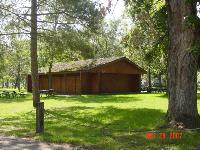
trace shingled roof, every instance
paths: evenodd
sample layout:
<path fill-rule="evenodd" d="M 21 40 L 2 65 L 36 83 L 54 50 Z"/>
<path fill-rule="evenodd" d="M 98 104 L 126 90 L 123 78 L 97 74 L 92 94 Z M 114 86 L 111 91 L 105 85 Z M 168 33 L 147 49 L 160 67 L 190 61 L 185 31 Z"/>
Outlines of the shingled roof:
<path fill-rule="evenodd" d="M 53 64 L 52 68 L 52 72 L 70 72 L 85 71 L 90 70 L 92 69 L 108 63 L 122 59 L 126 59 L 129 60 L 127 58 L 123 57 L 112 57 L 108 58 L 103 58 L 95 59 L 91 59 L 76 61 L 72 61 L 67 63 L 63 63 L 63 62 Z M 44 67 L 39 69 L 39 73 L 47 73 L 48 71 L 48 67 Z M 142 70 L 143 70 L 143 69 L 139 67 L 135 64 L 133 63 L 135 66 Z"/>

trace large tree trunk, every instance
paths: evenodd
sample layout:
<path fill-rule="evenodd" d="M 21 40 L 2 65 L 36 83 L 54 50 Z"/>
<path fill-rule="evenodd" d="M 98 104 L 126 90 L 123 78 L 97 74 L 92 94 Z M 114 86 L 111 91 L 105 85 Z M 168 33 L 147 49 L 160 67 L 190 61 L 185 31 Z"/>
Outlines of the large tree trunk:
<path fill-rule="evenodd" d="M 199 119 L 197 107 L 197 58 L 191 51 L 193 42 L 195 38 L 195 28 L 190 27 L 186 27 L 185 23 L 186 17 L 192 15 L 196 15 L 195 6 L 183 0 L 167 0 L 169 20 L 169 38 L 168 61 L 168 90 L 169 94 L 168 113 L 167 115 L 169 123 L 173 126 L 177 123 L 182 123 L 185 127 L 192 128 L 199 126 Z"/>

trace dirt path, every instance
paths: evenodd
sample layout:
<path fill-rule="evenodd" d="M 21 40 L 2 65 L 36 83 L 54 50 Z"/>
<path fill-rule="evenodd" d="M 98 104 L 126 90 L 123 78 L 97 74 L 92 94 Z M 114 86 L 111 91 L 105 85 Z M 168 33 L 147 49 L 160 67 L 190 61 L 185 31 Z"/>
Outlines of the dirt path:
<path fill-rule="evenodd" d="M 88 149 L 87 149 L 79 147 L 75 147 L 71 145 L 67 144 L 57 144 L 42 142 L 40 142 L 25 138 L 20 138 L 12 137 L 0 136 L 0 149 L 3 150 L 90 150 Z"/>

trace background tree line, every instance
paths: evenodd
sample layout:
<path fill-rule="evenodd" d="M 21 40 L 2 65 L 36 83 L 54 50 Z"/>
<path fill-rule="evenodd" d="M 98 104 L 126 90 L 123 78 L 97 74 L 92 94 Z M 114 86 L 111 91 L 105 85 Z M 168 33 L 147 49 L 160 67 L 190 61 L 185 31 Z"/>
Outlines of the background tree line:
<path fill-rule="evenodd" d="M 52 64 L 57 62 L 93 58 L 119 56 L 125 56 L 134 61 L 139 65 L 148 71 L 148 75 L 149 87 L 151 87 L 151 77 L 166 78 L 166 47 L 167 43 L 166 10 L 163 1 L 133 2 L 131 3 L 127 1 L 127 11 L 123 14 L 129 17 L 134 23 L 130 27 L 123 19 L 123 17 L 117 20 L 112 20 L 108 21 L 104 19 L 105 15 L 111 10 L 110 2 L 106 8 L 96 2 L 84 1 L 70 1 L 66 4 L 63 0 L 54 0 L 50 1 L 39 1 L 38 4 L 38 43 L 39 67 L 48 67 L 50 75 Z M 28 46 L 30 27 L 30 10 L 29 3 L 25 1 L 21 1 L 18 7 L 14 5 L 19 2 L 15 0 L 11 0 L 3 3 L 1 7 L 2 14 L 1 35 L 8 42 L 2 42 L 2 48 L 8 47 L 11 48 L 11 44 L 13 40 L 17 40 L 23 44 L 24 41 L 26 49 L 23 57 L 28 59 L 29 51 L 29 44 Z M 16 79 L 5 77 L 1 79 L 3 83 L 16 81 L 20 78 L 15 76 Z M 30 70 L 30 65 L 29 61 L 26 61 L 26 67 L 22 68 L 26 71 L 18 74 L 27 74 Z M 20 80 L 23 84 L 25 81 L 25 76 L 21 76 Z M 22 51 L 20 47 L 16 47 L 14 51 Z M 17 67 L 13 66 L 15 69 L 7 69 L 8 71 L 17 70 Z M 17 87 L 20 88 L 20 82 L 15 82 Z M 5 67 L 0 70 L 5 73 L 6 68 Z M 7 56 L 3 56 L 8 62 Z M 7 74 L 14 74 L 12 73 L 6 73 Z M 9 33 L 13 33 L 10 36 Z"/>

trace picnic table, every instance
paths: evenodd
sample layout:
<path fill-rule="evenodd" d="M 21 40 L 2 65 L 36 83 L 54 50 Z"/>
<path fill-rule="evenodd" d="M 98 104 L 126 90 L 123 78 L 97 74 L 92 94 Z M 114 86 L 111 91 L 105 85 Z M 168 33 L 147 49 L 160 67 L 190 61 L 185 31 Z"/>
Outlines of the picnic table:
<path fill-rule="evenodd" d="M 46 96 L 53 96 L 55 93 L 54 89 L 51 89 L 47 90 L 41 90 L 39 91 L 42 97 L 42 94 L 46 94 Z"/>

